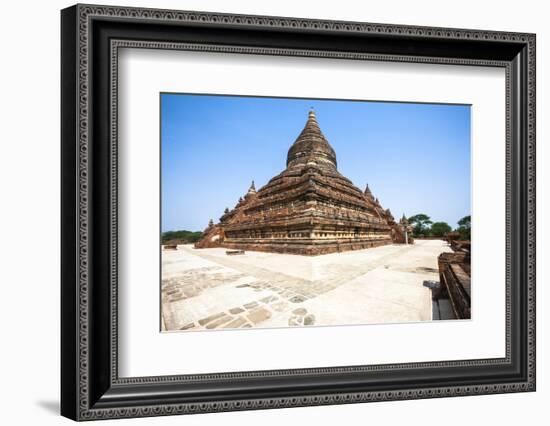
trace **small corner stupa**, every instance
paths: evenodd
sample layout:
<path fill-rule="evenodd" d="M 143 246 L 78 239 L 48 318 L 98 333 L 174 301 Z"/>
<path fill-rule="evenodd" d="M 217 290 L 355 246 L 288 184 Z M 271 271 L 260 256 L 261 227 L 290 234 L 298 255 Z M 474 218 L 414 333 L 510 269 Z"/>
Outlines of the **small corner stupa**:
<path fill-rule="evenodd" d="M 234 209 L 226 209 L 218 224 L 209 223 L 200 241 L 195 244 L 196 248 L 225 247 L 233 249 L 311 255 L 317 255 L 350 250 L 362 249 L 406 241 L 403 225 L 396 223 L 389 209 L 384 210 L 367 185 L 364 193 L 338 171 L 336 153 L 322 133 L 313 110 L 311 110 L 304 128 L 288 151 L 285 171 L 272 178 L 265 186 L 257 190 L 253 181 L 246 194 L 240 198 Z"/>

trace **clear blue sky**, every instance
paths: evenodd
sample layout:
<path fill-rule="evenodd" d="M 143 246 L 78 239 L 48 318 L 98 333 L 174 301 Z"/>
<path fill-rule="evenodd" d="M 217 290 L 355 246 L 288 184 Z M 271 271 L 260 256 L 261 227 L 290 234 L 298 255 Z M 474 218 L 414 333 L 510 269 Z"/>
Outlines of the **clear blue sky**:
<path fill-rule="evenodd" d="M 285 168 L 287 151 L 305 125 L 310 107 L 314 108 L 321 129 L 336 152 L 339 171 L 362 190 L 367 183 L 384 208 L 390 208 L 396 218 L 422 213 L 429 215 L 433 221 L 445 221 L 454 228 L 458 219 L 470 214 L 470 106 L 454 105 L 290 99 L 176 94 L 161 94 L 162 230 L 203 230 L 211 217 L 216 223 L 226 207 L 233 208 L 240 197 L 244 195 L 254 178 L 257 190 Z"/>

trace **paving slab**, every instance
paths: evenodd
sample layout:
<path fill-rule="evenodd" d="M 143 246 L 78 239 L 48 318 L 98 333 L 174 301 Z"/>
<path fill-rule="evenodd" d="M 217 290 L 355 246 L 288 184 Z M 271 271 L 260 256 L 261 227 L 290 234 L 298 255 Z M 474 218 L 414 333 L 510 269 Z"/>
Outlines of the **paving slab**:
<path fill-rule="evenodd" d="M 438 280 L 437 257 L 440 253 L 452 251 L 444 241 L 428 240 L 409 245 L 390 245 L 374 248 L 312 257 L 272 253 L 248 252 L 238 256 L 227 256 L 223 248 L 195 249 L 190 245 L 180 245 L 177 250 L 162 251 L 162 328 L 167 331 L 182 330 L 189 331 L 252 327 L 320 326 L 428 321 L 439 318 L 434 313 L 430 290 L 422 285 L 424 280 Z"/>

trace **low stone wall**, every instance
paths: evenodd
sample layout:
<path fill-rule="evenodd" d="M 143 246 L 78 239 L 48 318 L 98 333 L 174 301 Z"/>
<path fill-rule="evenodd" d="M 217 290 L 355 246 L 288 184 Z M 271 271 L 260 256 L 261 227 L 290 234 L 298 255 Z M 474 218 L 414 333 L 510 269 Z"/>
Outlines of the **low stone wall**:
<path fill-rule="evenodd" d="M 471 242 L 466 240 L 452 240 L 450 244 L 452 249 L 456 252 L 464 252 L 468 253 L 471 252 Z"/>
<path fill-rule="evenodd" d="M 471 313 L 470 309 L 471 305 L 470 292 L 471 288 L 470 271 L 470 253 L 458 252 L 456 253 L 442 253 L 438 258 L 438 262 L 440 278 L 440 287 L 438 292 L 433 295 L 433 299 L 447 298 L 450 300 L 454 314 L 459 319 L 471 319 Z"/>

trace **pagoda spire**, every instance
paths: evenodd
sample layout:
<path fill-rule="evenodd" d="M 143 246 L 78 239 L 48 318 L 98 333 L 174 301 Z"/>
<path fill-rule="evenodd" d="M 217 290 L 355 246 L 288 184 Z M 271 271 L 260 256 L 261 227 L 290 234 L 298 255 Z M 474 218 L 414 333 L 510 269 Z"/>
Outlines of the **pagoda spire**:
<path fill-rule="evenodd" d="M 255 194 L 256 192 L 256 190 L 254 180 L 252 180 L 251 184 L 248 190 L 248 194 Z"/>
<path fill-rule="evenodd" d="M 367 197 L 372 199 L 373 197 L 373 195 L 369 187 L 368 183 L 367 182 L 366 188 L 364 192 Z"/>
<path fill-rule="evenodd" d="M 293 144 L 289 149 L 287 156 L 287 167 L 295 167 L 305 166 L 308 162 L 313 162 L 324 168 L 337 169 L 336 154 L 323 134 L 317 121 L 315 111 L 311 108 L 308 113 L 308 117 L 305 126 Z"/>
<path fill-rule="evenodd" d="M 247 199 L 252 196 L 256 194 L 257 193 L 253 179 L 252 182 L 247 192 L 244 197 L 246 199 Z"/>

